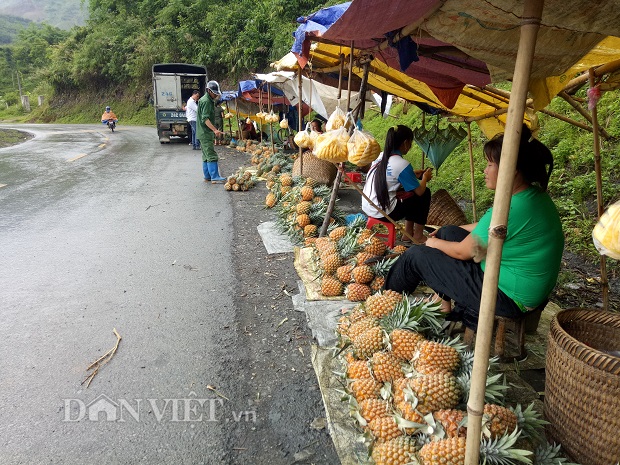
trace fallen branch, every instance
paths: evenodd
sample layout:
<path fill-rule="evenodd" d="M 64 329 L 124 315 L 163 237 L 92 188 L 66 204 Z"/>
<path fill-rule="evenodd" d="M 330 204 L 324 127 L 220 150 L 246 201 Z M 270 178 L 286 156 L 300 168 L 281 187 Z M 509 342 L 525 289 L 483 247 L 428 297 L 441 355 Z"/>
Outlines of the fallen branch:
<path fill-rule="evenodd" d="M 94 362 L 87 367 L 87 371 L 93 370 L 80 384 L 88 383 L 86 385 L 87 389 L 101 367 L 110 361 L 115 354 L 118 348 L 120 342 L 122 338 L 114 327 L 113 331 L 117 338 L 115 346 Z"/>

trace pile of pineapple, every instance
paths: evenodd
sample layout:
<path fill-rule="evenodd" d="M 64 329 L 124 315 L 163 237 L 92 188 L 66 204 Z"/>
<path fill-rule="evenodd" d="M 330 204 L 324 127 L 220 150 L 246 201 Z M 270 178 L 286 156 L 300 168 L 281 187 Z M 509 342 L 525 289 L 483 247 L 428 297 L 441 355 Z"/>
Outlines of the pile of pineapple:
<path fill-rule="evenodd" d="M 370 295 L 383 287 L 387 273 L 396 260 L 398 256 L 407 249 L 402 246 L 396 246 L 393 250 L 389 250 L 384 242 L 374 235 L 373 231 L 365 228 L 365 219 L 361 217 L 348 226 L 334 226 L 328 229 L 328 236 L 320 238 L 307 240 L 306 243 L 315 247 L 315 254 L 321 274 L 321 295 L 328 297 L 346 295 L 349 300 L 359 302 L 366 300 Z"/>
<path fill-rule="evenodd" d="M 228 177 L 224 187 L 227 191 L 242 191 L 244 192 L 250 189 L 255 187 L 256 183 L 256 178 L 251 172 L 247 170 L 241 167 L 232 175 Z"/>
<path fill-rule="evenodd" d="M 466 404 L 470 386 L 473 356 L 457 339 L 450 340 L 440 339 L 443 317 L 439 304 L 389 291 L 374 293 L 339 320 L 338 333 L 341 357 L 345 366 L 343 400 L 348 402 L 352 417 L 356 420 L 370 446 L 369 455 L 375 464 L 464 465 L 467 428 Z M 566 461 L 559 456 L 559 446 L 547 444 L 541 432 L 545 423 L 531 405 L 524 409 L 519 405 L 512 407 L 501 406 L 507 387 L 500 374 L 488 374 L 480 451 L 481 462 L 491 465 L 528 464 L 562 464 Z"/>
<path fill-rule="evenodd" d="M 331 191 L 327 186 L 317 184 L 312 178 L 294 177 L 289 173 L 283 173 L 278 176 L 269 175 L 266 184 L 270 191 L 265 198 L 265 207 L 275 209 L 277 216 L 276 225 L 280 232 L 287 235 L 293 243 L 302 244 L 305 238 L 316 237 L 326 215 L 328 202 Z M 332 214 L 332 223 L 343 223 L 342 214 L 335 208 Z"/>

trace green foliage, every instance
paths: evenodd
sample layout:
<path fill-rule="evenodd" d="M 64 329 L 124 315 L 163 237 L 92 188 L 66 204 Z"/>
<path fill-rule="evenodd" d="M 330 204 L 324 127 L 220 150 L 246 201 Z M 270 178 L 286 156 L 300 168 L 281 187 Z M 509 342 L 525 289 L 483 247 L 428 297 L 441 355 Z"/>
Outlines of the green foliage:
<path fill-rule="evenodd" d="M 19 31 L 27 26 L 30 22 L 30 21 L 19 17 L 0 14 L 0 45 L 4 45 L 9 44 L 15 40 Z"/>

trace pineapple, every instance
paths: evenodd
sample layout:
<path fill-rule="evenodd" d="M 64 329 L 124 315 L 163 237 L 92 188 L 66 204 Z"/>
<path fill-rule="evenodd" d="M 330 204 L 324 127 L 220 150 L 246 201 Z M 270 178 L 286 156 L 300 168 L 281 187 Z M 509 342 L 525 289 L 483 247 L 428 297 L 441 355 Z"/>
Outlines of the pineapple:
<path fill-rule="evenodd" d="M 271 193 L 268 193 L 266 197 L 265 204 L 267 208 L 273 208 L 276 204 L 278 200 L 275 194 Z"/>
<path fill-rule="evenodd" d="M 292 187 L 290 186 L 282 186 L 281 188 L 281 192 L 283 195 L 288 193 L 292 191 Z"/>
<path fill-rule="evenodd" d="M 422 447 L 419 454 L 421 465 L 464 465 L 465 459 L 466 439 L 461 437 L 444 439 L 430 442 Z"/>
<path fill-rule="evenodd" d="M 301 192 L 302 200 L 312 202 L 312 201 L 314 197 L 314 189 L 310 186 L 305 186 L 301 188 Z"/>
<path fill-rule="evenodd" d="M 369 239 L 369 243 L 365 246 L 363 250 L 368 253 L 374 256 L 383 256 L 387 249 L 385 242 L 378 238 L 373 236 Z"/>
<path fill-rule="evenodd" d="M 390 414 L 390 405 L 389 401 L 381 399 L 369 399 L 359 402 L 359 413 L 368 423 L 376 419 L 386 417 Z"/>
<path fill-rule="evenodd" d="M 281 181 L 282 186 L 291 186 L 293 185 L 293 181 L 292 177 L 288 174 L 282 174 L 280 178 L 280 183 Z"/>
<path fill-rule="evenodd" d="M 371 282 L 374 277 L 374 273 L 371 267 L 367 265 L 359 265 L 352 269 L 352 276 L 355 282 L 362 284 L 367 284 Z"/>
<path fill-rule="evenodd" d="M 383 333 L 380 327 L 376 326 L 367 330 L 353 339 L 353 345 L 355 353 L 358 358 L 369 358 L 376 352 L 382 350 L 384 346 Z"/>
<path fill-rule="evenodd" d="M 304 237 L 314 237 L 318 234 L 318 229 L 316 225 L 312 224 L 311 224 L 304 227 Z"/>
<path fill-rule="evenodd" d="M 386 315 L 394 311 L 401 299 L 401 294 L 391 291 L 387 291 L 381 294 L 375 294 L 370 296 L 366 299 L 365 308 L 367 313 L 377 318 L 381 318 Z"/>
<path fill-rule="evenodd" d="M 458 368 L 460 361 L 460 357 L 458 351 L 454 348 L 450 346 L 436 342 L 430 341 L 424 341 L 419 345 L 418 350 L 414 356 L 414 367 L 416 371 L 423 374 L 442 373 L 452 373 Z"/>
<path fill-rule="evenodd" d="M 307 186 L 314 188 L 317 184 L 316 180 L 310 177 L 306 178 L 304 185 Z"/>
<path fill-rule="evenodd" d="M 347 378 L 356 380 L 367 379 L 373 379 L 369 364 L 366 360 L 355 360 L 348 363 L 347 369 Z"/>
<path fill-rule="evenodd" d="M 376 418 L 368 423 L 368 427 L 375 438 L 380 442 L 388 441 L 404 435 L 398 426 L 394 417 L 390 416 L 383 416 L 385 417 Z"/>
<path fill-rule="evenodd" d="M 385 278 L 381 276 L 375 276 L 375 277 L 371 282 L 370 284 L 371 292 L 375 293 L 378 292 L 384 287 L 385 283 Z"/>
<path fill-rule="evenodd" d="M 303 227 L 304 227 L 310 224 L 311 223 L 310 218 L 308 214 L 301 214 L 303 215 L 298 215 L 296 219 L 297 223 L 298 226 Z"/>
<path fill-rule="evenodd" d="M 402 245 L 397 245 L 392 249 L 392 253 L 398 255 L 400 255 L 407 251 L 407 247 L 406 247 Z"/>
<path fill-rule="evenodd" d="M 348 230 L 349 229 L 345 226 L 341 226 L 334 228 L 329 234 L 329 236 L 332 240 L 337 241 L 343 238 L 346 234 Z"/>
<path fill-rule="evenodd" d="M 344 285 L 338 280 L 329 275 L 325 275 L 322 279 L 321 284 L 321 295 L 328 297 L 333 297 L 342 295 L 344 291 Z"/>
<path fill-rule="evenodd" d="M 352 275 L 351 273 L 353 269 L 353 265 L 348 264 L 338 267 L 336 271 L 336 276 L 342 283 L 346 284 L 352 281 Z"/>
<path fill-rule="evenodd" d="M 365 264 L 366 261 L 375 258 L 375 256 L 370 254 L 366 252 L 359 252 L 356 256 L 356 260 L 358 264 Z"/>
<path fill-rule="evenodd" d="M 334 274 L 339 267 L 343 265 L 342 259 L 338 253 L 334 252 L 326 252 L 321 255 L 322 266 L 326 274 Z"/>
<path fill-rule="evenodd" d="M 461 397 L 462 392 L 457 380 L 453 375 L 444 373 L 438 373 L 423 376 L 410 380 L 408 384 L 418 401 L 418 410 L 423 414 L 427 414 L 442 409 L 451 409 L 457 406 Z"/>
<path fill-rule="evenodd" d="M 312 204 L 309 202 L 303 201 L 299 203 L 298 203 L 296 207 L 296 213 L 299 215 L 305 214 L 309 214 L 310 210 Z"/>
<path fill-rule="evenodd" d="M 466 437 L 466 427 L 462 425 L 467 414 L 465 411 L 453 409 L 442 409 L 434 412 L 433 415 L 434 419 L 442 425 L 447 437 L 451 438 L 454 437 Z"/>
<path fill-rule="evenodd" d="M 374 379 L 354 379 L 351 383 L 349 388 L 352 394 L 355 398 L 358 403 L 368 399 L 380 399 L 380 392 L 382 385 L 382 383 Z"/>
<path fill-rule="evenodd" d="M 375 380 L 382 382 L 387 382 L 404 377 L 400 360 L 395 357 L 394 355 L 389 352 L 377 352 L 372 355 L 371 364 Z"/>
<path fill-rule="evenodd" d="M 379 327 L 379 323 L 377 319 L 370 316 L 366 316 L 354 322 L 352 322 L 347 332 L 349 338 L 354 339 L 359 336 L 366 331 L 374 327 Z"/>
<path fill-rule="evenodd" d="M 488 436 L 493 439 L 503 435 L 506 433 L 511 434 L 517 427 L 517 416 L 510 410 L 508 408 L 493 404 L 485 404 L 483 417 L 485 432 L 488 432 Z"/>
<path fill-rule="evenodd" d="M 364 301 L 369 297 L 371 293 L 370 288 L 368 285 L 357 283 L 351 283 L 346 287 L 345 293 L 348 299 L 353 302 Z"/>
<path fill-rule="evenodd" d="M 371 457 L 374 461 L 376 465 L 405 465 L 417 462 L 415 460 L 416 445 L 415 441 L 411 438 L 404 436 L 400 436 L 395 438 L 375 445 L 372 451 Z"/>
<path fill-rule="evenodd" d="M 363 245 L 365 241 L 369 239 L 373 236 L 373 232 L 369 229 L 365 228 L 360 230 L 357 241 L 359 245 Z"/>
<path fill-rule="evenodd" d="M 419 424 L 424 424 L 425 422 L 424 417 L 416 409 L 411 402 L 402 401 L 398 403 L 397 402 L 396 407 L 400 413 L 401 417 L 406 420 L 412 422 Z"/>
<path fill-rule="evenodd" d="M 392 331 L 389 335 L 389 344 L 394 355 L 398 358 L 405 361 L 411 360 L 416 350 L 416 346 L 421 342 L 425 340 L 422 334 L 410 330 L 397 328 Z"/>

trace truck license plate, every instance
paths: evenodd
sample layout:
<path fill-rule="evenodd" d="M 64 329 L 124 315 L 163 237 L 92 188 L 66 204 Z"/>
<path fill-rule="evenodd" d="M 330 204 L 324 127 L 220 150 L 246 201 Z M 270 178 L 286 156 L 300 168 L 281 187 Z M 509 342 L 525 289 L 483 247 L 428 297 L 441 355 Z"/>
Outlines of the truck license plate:
<path fill-rule="evenodd" d="M 174 124 L 173 127 L 174 132 L 176 133 L 185 132 L 185 125 L 181 124 Z"/>

